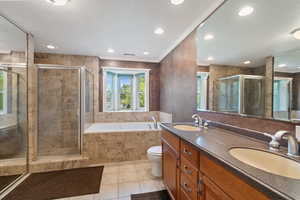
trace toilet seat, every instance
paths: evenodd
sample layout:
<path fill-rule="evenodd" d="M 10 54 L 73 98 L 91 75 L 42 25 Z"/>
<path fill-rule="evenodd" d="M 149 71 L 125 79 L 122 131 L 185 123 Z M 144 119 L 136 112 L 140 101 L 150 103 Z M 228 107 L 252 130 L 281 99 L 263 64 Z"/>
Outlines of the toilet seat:
<path fill-rule="evenodd" d="M 156 156 L 161 156 L 162 154 L 162 146 L 152 146 L 154 147 L 150 147 L 147 151 L 148 154 Z"/>

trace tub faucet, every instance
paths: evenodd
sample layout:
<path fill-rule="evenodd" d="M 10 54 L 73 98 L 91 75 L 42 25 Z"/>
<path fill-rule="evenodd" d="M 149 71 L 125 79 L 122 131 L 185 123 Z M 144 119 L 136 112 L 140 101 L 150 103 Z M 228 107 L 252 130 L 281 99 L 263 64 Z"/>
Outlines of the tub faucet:
<path fill-rule="evenodd" d="M 154 129 L 158 129 L 158 123 L 155 117 L 153 116 L 151 117 L 154 123 Z"/>
<path fill-rule="evenodd" d="M 195 114 L 191 117 L 194 119 L 195 126 L 200 127 L 202 126 L 203 122 L 202 118 L 197 114 Z"/>
<path fill-rule="evenodd" d="M 279 150 L 280 144 L 279 142 L 285 137 L 287 138 L 288 142 L 288 151 L 287 155 L 294 157 L 298 157 L 300 156 L 299 151 L 299 145 L 296 138 L 291 132 L 283 130 L 282 130 L 275 132 L 275 135 L 267 134 L 269 133 L 264 133 L 264 135 L 269 137 L 272 139 L 269 145 L 270 150 L 277 151 Z"/>

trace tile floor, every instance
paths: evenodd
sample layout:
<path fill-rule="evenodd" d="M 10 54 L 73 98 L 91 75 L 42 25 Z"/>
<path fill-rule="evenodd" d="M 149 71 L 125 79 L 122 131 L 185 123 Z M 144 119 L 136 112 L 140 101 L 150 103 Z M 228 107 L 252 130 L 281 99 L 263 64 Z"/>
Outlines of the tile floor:
<path fill-rule="evenodd" d="M 143 193 L 162 190 L 164 189 L 164 187 L 161 179 L 156 178 L 151 175 L 151 167 L 149 161 L 144 161 L 124 162 L 113 164 L 104 165 L 104 170 L 101 183 L 100 193 L 96 194 L 86 195 L 60 199 L 58 200 L 130 200 L 130 195 L 137 193 Z"/>

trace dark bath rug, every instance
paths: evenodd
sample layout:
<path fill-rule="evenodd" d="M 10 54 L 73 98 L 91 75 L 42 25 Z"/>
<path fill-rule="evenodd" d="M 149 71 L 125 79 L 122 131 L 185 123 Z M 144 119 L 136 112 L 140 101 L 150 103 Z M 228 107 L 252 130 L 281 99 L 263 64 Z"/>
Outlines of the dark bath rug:
<path fill-rule="evenodd" d="M 171 199 L 168 194 L 167 190 L 163 190 L 161 191 L 151 192 L 147 193 L 137 194 L 132 194 L 131 196 L 131 200 L 171 200 Z"/>
<path fill-rule="evenodd" d="M 59 171 L 38 173 L 33 173 L 27 178 L 11 192 L 6 196 L 5 196 L 3 200 L 46 200 L 62 198 L 97 193 L 99 192 L 102 174 L 103 170 L 103 166 L 99 167 L 72 169 Z"/>

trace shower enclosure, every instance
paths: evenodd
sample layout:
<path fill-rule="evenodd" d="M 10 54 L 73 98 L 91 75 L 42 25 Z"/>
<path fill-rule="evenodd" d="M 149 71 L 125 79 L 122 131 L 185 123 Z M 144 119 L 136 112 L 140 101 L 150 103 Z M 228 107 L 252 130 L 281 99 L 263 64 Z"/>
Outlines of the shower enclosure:
<path fill-rule="evenodd" d="M 81 132 L 82 133 L 85 125 L 93 122 L 94 118 L 93 101 L 93 75 L 84 67 L 59 66 L 55 65 L 38 65 L 38 156 L 50 156 L 73 155 L 77 155 L 81 154 L 82 138 Z"/>
<path fill-rule="evenodd" d="M 0 64 L 0 190 L 2 190 L 18 177 L 27 171 L 26 159 L 27 129 L 27 70 L 25 64 Z"/>
<path fill-rule="evenodd" d="M 224 112 L 229 112 L 243 114 L 260 116 L 264 115 L 264 76 L 248 75 L 235 75 L 233 76 L 226 77 L 218 79 L 217 89 L 216 87 L 217 95 L 217 111 Z"/>
<path fill-rule="evenodd" d="M 292 113 L 292 78 L 282 77 L 274 77 L 273 90 L 273 115 L 275 119 L 288 120 L 289 120 L 293 117 L 291 115 Z"/>

